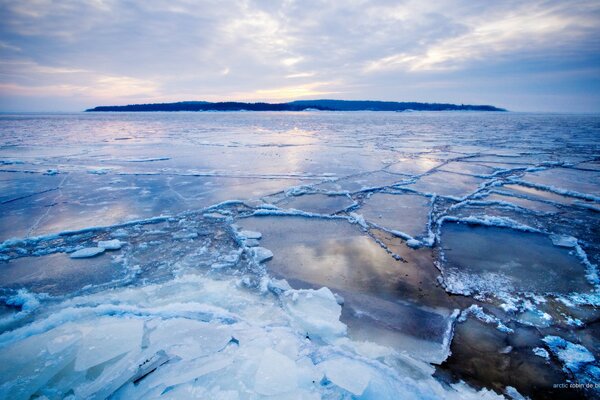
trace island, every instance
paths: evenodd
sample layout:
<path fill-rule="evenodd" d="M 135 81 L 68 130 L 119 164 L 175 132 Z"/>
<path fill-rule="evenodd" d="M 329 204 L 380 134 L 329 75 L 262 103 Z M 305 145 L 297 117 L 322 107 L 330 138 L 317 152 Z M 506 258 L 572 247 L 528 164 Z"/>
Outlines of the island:
<path fill-rule="evenodd" d="M 475 105 L 435 103 L 403 102 L 384 101 L 340 100 L 322 99 L 324 100 L 300 100 L 284 103 L 271 103 L 259 102 L 255 103 L 243 102 L 222 102 L 188 101 L 169 103 L 136 104 L 117 106 L 99 106 L 85 110 L 87 112 L 148 112 L 171 111 L 308 111 L 312 110 L 327 111 L 393 111 L 397 112 L 410 111 L 488 111 L 501 112 L 507 110 L 489 105 Z"/>

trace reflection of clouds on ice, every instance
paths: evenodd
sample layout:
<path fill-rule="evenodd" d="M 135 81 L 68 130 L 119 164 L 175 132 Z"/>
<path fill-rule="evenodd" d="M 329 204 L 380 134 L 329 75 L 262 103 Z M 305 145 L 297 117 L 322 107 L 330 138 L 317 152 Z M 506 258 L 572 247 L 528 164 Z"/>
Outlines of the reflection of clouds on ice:
<path fill-rule="evenodd" d="M 385 398 L 401 392 L 421 397 L 494 396 L 432 378 L 431 362 L 461 378 L 460 365 L 472 365 L 464 353 L 480 344 L 505 358 L 502 364 L 517 358 L 534 372 L 544 353 L 543 368 L 561 375 L 568 343 L 551 347 L 532 327 L 593 353 L 600 345 L 588 331 L 598 300 L 597 266 L 600 261 L 596 229 L 598 201 L 597 123 L 595 117 L 523 114 L 419 113 L 246 113 L 71 115 L 0 118 L 0 124 L 25 132 L 22 137 L 6 137 L 7 146 L 0 148 L 0 253 L 0 297 L 7 313 L 0 320 L 0 340 L 16 368 L 2 371 L 1 393 L 44 394 L 51 398 L 72 388 L 79 397 L 119 392 L 117 398 L 153 397 L 284 396 L 291 392 L 308 397 L 354 395 L 363 398 Z M 508 395 L 551 384 L 546 378 L 511 371 L 489 378 L 484 366 L 468 376 L 478 386 L 498 382 Z M 596 360 L 588 360 L 583 368 L 564 368 L 578 382 L 593 376 Z M 552 140 L 539 140 L 539 133 L 553 125 L 569 127 L 552 133 Z M 494 349 L 494 335 L 501 335 L 502 347 Z M 506 347 L 516 336 L 525 343 Z"/>

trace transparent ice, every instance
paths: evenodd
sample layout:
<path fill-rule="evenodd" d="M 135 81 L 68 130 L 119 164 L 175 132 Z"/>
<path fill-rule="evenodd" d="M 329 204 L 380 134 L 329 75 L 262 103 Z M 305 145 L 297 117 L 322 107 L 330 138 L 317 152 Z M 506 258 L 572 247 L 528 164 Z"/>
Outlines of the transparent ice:
<path fill-rule="evenodd" d="M 382 112 L 206 113 L 1 115 L 0 124 L 0 398 L 229 399 L 264 398 L 423 398 L 524 398 L 539 390 L 552 397 L 554 383 L 566 381 L 589 383 L 600 378 L 600 344 L 597 332 L 600 302 L 600 117 L 593 115 L 486 113 L 388 113 Z M 599 394 L 590 389 L 579 394 L 592 398 Z"/>

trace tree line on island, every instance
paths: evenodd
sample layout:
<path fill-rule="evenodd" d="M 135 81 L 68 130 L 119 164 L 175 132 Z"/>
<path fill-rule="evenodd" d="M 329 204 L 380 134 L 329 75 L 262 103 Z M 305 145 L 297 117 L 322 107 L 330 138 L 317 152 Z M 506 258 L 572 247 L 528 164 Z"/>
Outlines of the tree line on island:
<path fill-rule="evenodd" d="M 381 101 L 339 100 L 299 100 L 285 103 L 270 103 L 260 102 L 256 103 L 240 102 L 221 102 L 187 101 L 171 103 L 136 104 L 120 106 L 98 106 L 85 111 L 90 112 L 141 112 L 164 111 L 305 111 L 309 110 L 332 111 L 450 111 L 507 111 L 490 105 L 475 105 L 435 103 L 403 102 Z"/>

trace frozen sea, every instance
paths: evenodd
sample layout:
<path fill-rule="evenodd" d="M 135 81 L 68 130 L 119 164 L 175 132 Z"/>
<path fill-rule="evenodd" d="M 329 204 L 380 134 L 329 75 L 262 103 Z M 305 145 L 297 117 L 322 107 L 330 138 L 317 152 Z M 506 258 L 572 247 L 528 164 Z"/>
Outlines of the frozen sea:
<path fill-rule="evenodd" d="M 600 397 L 600 115 L 445 112 L 427 113 L 337 112 L 0 114 L 0 399 L 264 399 L 497 399 L 578 399 Z"/>

